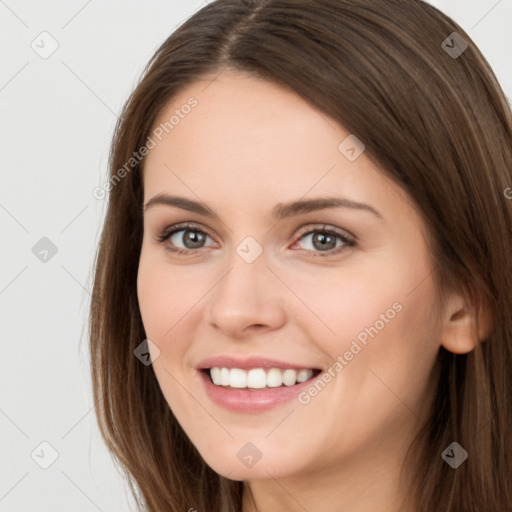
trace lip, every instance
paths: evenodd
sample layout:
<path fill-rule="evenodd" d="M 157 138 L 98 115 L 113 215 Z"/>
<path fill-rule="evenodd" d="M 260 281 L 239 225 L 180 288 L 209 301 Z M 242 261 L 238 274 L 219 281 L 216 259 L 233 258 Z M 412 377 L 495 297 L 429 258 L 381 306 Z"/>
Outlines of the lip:
<path fill-rule="evenodd" d="M 198 364 L 196 368 L 199 370 L 206 370 L 214 367 L 225 368 L 237 368 L 245 370 L 249 370 L 255 368 L 260 368 L 267 369 L 272 368 L 301 370 L 302 369 L 320 369 L 310 366 L 298 364 L 293 364 L 281 361 L 260 357 L 253 357 L 241 359 L 228 356 L 216 356 L 205 359 Z"/>
<path fill-rule="evenodd" d="M 257 391 L 253 391 L 246 389 L 235 389 L 214 385 L 211 381 L 207 371 L 201 370 L 197 371 L 203 383 L 207 396 L 216 404 L 224 408 L 235 412 L 252 413 L 259 413 L 273 408 L 297 398 L 297 396 L 315 380 L 319 377 L 316 375 L 304 382 L 290 386 L 284 386 Z"/>

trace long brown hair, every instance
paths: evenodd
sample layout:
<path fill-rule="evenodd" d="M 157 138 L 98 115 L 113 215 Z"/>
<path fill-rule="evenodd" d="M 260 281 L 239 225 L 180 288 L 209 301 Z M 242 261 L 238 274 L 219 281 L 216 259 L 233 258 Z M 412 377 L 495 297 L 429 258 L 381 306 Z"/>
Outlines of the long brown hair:
<path fill-rule="evenodd" d="M 441 347 L 437 364 L 437 391 L 428 420 L 410 450 L 421 461 L 412 477 L 411 499 L 416 511 L 484 512 L 512 510 L 512 264 L 512 188 L 512 119 L 509 105 L 489 65 L 462 28 L 429 4 L 416 0 L 216 0 L 195 13 L 162 44 L 148 64 L 137 87 L 124 106 L 111 145 L 107 211 L 97 255 L 90 321 L 90 344 L 94 395 L 99 425 L 106 444 L 124 470 L 141 507 L 149 511 L 179 511 L 193 508 L 200 512 L 241 511 L 243 483 L 222 478 L 207 466 L 175 419 L 162 394 L 151 367 L 140 363 L 133 350 L 146 338 L 138 306 L 136 280 L 143 233 L 142 216 L 143 187 L 140 173 L 144 160 L 126 165 L 134 153 L 146 144 L 157 115 L 175 94 L 197 79 L 214 75 L 229 67 L 284 85 L 365 142 L 366 152 L 394 182 L 407 192 L 430 231 L 432 256 L 441 304 L 448 291 L 463 291 L 477 307 L 489 306 L 493 320 L 490 335 L 469 354 L 452 354 Z M 470 454 L 456 471 L 443 461 L 440 453 L 455 440 Z"/>

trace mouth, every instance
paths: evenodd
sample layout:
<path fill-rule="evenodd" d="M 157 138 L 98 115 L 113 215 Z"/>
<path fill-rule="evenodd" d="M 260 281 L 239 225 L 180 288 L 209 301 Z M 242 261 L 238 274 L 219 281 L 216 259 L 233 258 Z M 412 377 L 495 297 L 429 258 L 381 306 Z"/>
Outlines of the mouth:
<path fill-rule="evenodd" d="M 210 357 L 200 362 L 196 368 L 206 396 L 217 405 L 232 412 L 252 414 L 263 412 L 285 404 L 297 398 L 323 370 L 303 363 L 272 359 L 262 356 L 253 356 L 248 358 L 223 355 Z"/>
<path fill-rule="evenodd" d="M 244 369 L 233 367 L 215 367 L 200 369 L 214 386 L 227 389 L 253 391 L 263 391 L 269 389 L 292 387 L 308 381 L 314 378 L 321 373 L 320 369 L 313 368 L 307 369 L 279 368 L 275 367 L 267 368 L 258 368 Z"/>

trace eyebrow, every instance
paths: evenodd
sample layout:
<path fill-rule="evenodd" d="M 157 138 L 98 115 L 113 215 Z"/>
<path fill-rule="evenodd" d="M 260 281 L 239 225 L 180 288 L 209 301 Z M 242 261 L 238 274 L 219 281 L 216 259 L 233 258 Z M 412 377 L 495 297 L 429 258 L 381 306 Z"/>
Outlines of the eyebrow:
<path fill-rule="evenodd" d="M 375 208 L 368 204 L 340 197 L 321 197 L 312 199 L 291 201 L 287 203 L 279 203 L 272 209 L 271 216 L 273 220 L 279 220 L 319 210 L 330 208 L 349 208 L 369 212 L 373 214 L 383 221 L 383 217 Z M 209 218 L 220 220 L 218 215 L 211 209 L 203 203 L 183 197 L 176 196 L 160 193 L 151 198 L 144 206 L 144 212 L 157 205 L 162 205 L 179 208 L 187 211 L 194 212 Z"/>

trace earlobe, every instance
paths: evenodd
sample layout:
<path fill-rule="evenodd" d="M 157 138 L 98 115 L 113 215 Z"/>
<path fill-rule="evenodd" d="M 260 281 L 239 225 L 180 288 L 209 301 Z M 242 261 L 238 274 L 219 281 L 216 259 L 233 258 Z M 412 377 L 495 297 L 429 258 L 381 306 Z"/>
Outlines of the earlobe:
<path fill-rule="evenodd" d="M 457 295 L 450 300 L 446 309 L 446 313 L 442 331 L 441 345 L 447 350 L 456 354 L 463 354 L 472 351 L 479 343 L 484 341 L 490 334 L 492 322 L 492 316 L 490 313 L 490 309 L 477 301 L 473 294 L 472 300 L 465 298 L 461 295 Z"/>

